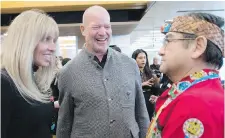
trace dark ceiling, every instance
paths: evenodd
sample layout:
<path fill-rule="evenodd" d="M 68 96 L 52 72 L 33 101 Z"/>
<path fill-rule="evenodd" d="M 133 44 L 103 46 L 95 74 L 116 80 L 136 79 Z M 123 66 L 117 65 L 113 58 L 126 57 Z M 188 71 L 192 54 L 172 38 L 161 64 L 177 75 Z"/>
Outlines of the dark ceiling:
<path fill-rule="evenodd" d="M 136 21 L 140 21 L 144 14 L 145 10 L 146 9 L 127 9 L 123 10 L 108 10 L 111 17 L 111 22 L 125 22 Z M 82 16 L 84 11 L 69 11 L 65 12 L 48 12 L 48 14 L 54 18 L 58 24 L 65 24 L 78 23 L 82 23 Z M 20 13 L 15 13 L 17 14 L 1 14 L 1 26 L 9 26 L 10 22 Z"/>

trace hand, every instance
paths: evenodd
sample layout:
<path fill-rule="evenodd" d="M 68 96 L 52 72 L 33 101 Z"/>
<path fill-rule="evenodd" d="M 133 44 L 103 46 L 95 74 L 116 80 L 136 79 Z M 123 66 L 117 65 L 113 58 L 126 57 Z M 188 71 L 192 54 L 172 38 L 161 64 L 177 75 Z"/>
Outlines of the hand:
<path fill-rule="evenodd" d="M 153 78 L 149 79 L 149 80 L 142 83 L 142 86 L 147 86 L 152 87 L 154 84 L 154 78 Z"/>
<path fill-rule="evenodd" d="M 58 101 L 55 101 L 54 104 L 54 108 L 59 108 L 60 107 Z"/>
<path fill-rule="evenodd" d="M 52 102 L 54 101 L 54 97 L 52 95 L 50 98 L 51 103 Z"/>
<path fill-rule="evenodd" d="M 155 104 L 158 98 L 158 96 L 152 95 L 151 94 L 149 101 L 154 104 L 154 102 Z"/>
<path fill-rule="evenodd" d="M 149 86 L 149 81 L 146 81 L 142 83 L 142 86 Z"/>
<path fill-rule="evenodd" d="M 147 86 L 152 87 L 153 84 L 151 82 L 147 81 L 145 82 L 144 83 L 143 81 L 142 86 Z"/>
<path fill-rule="evenodd" d="M 155 78 L 152 77 L 152 78 L 147 81 L 149 81 L 149 85 L 153 86 L 155 82 Z"/>

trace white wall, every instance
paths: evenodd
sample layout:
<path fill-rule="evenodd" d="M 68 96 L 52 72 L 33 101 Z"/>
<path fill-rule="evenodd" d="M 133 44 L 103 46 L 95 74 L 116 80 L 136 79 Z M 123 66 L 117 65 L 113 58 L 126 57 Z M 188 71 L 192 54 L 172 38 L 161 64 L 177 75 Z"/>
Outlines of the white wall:
<path fill-rule="evenodd" d="M 131 56 L 133 51 L 131 47 L 130 40 L 130 35 L 117 35 L 119 36 L 114 36 L 112 37 L 110 45 L 116 45 L 121 49 L 122 53 L 123 53 L 129 56 L 130 58 Z"/>
<path fill-rule="evenodd" d="M 131 35 L 121 35 L 119 36 L 114 36 L 112 37 L 110 45 L 116 45 L 121 48 L 122 53 L 126 54 L 127 56 L 131 57 L 133 52 L 137 49 L 142 49 L 146 51 L 148 55 L 149 64 L 152 64 L 153 63 L 153 59 L 154 57 L 158 57 L 160 62 L 161 58 L 158 54 L 158 49 L 152 49 L 140 47 L 132 46 L 131 44 L 132 40 L 131 39 Z"/>

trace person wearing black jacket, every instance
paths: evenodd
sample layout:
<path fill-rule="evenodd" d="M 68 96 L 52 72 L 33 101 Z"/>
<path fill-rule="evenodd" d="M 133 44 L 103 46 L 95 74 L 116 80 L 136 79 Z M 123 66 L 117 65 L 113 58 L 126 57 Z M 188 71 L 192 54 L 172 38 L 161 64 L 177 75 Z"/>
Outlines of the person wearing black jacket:
<path fill-rule="evenodd" d="M 172 82 L 166 74 L 163 74 L 163 76 L 161 80 L 160 81 L 160 91 L 159 95 L 160 95 L 171 86 L 173 82 Z"/>
<path fill-rule="evenodd" d="M 38 10 L 30 10 L 23 12 L 14 19 L 8 29 L 7 35 L 2 43 L 1 60 L 2 64 L 1 69 L 1 138 L 51 138 L 52 136 L 50 132 L 51 120 L 54 109 L 57 103 L 50 101 L 50 97 L 47 91 L 52 80 L 52 76 L 53 68 L 52 70 L 53 57 L 56 47 L 56 40 L 58 39 L 59 31 L 57 23 L 50 17 L 43 12 Z M 41 80 L 37 82 L 35 73 L 37 69 L 41 71 Z"/>
<path fill-rule="evenodd" d="M 148 57 L 147 52 L 141 49 L 137 49 L 137 50 L 133 52 L 132 57 L 132 58 L 136 60 L 137 63 L 140 70 L 140 73 L 142 81 L 142 86 L 143 92 L 145 99 L 146 105 L 148 112 L 150 121 L 153 115 L 154 109 L 154 104 L 152 104 L 149 100 L 152 95 L 158 96 L 159 94 L 159 79 L 152 71 L 149 66 Z"/>
<path fill-rule="evenodd" d="M 156 57 L 154 57 L 153 59 L 153 63 L 154 64 L 150 65 L 150 69 L 154 72 L 154 75 L 155 73 L 157 77 L 160 78 L 161 76 L 161 72 L 159 70 L 160 66 L 158 62 L 158 58 Z"/>

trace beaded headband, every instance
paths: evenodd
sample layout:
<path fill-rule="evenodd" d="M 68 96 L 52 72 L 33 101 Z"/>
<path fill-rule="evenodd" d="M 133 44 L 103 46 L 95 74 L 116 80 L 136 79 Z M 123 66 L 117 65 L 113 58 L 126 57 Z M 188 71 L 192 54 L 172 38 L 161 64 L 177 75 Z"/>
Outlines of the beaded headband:
<path fill-rule="evenodd" d="M 165 23 L 165 26 L 161 27 L 161 32 L 165 34 L 169 32 L 175 32 L 184 33 L 193 34 L 197 36 L 203 36 L 209 40 L 217 46 L 222 52 L 223 54 L 224 50 L 224 34 L 222 30 L 217 26 L 211 23 L 204 20 L 199 19 L 189 16 L 179 16 L 173 19 L 173 21 Z"/>

